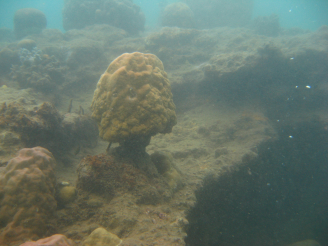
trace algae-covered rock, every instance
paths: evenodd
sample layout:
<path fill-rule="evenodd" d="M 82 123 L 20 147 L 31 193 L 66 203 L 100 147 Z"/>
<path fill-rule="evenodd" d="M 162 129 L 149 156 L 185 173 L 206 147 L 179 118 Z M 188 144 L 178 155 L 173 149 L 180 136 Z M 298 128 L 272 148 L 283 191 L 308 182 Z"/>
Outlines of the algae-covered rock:
<path fill-rule="evenodd" d="M 78 175 L 77 187 L 81 189 L 86 191 L 104 195 L 107 197 L 113 197 L 115 194 L 132 190 L 136 187 L 141 187 L 147 183 L 147 175 L 138 168 L 126 163 L 122 163 L 116 160 L 111 156 L 101 154 L 99 155 L 91 156 L 87 156 L 81 160 L 77 169 Z"/>
<path fill-rule="evenodd" d="M 60 205 L 65 205 L 75 200 L 77 196 L 77 191 L 75 187 L 74 186 L 66 185 L 61 185 L 58 189 L 57 195 L 56 198 Z"/>
<path fill-rule="evenodd" d="M 116 235 L 109 232 L 103 228 L 97 228 L 88 236 L 86 240 L 84 240 L 81 246 L 117 246 L 121 244 L 122 240 L 117 236 Z"/>
<path fill-rule="evenodd" d="M 176 167 L 173 162 L 173 157 L 169 154 L 161 152 L 156 151 L 151 155 L 151 159 L 158 171 L 158 173 L 162 175 L 169 186 L 172 190 L 174 190 L 182 186 L 182 179 L 181 175 Z"/>

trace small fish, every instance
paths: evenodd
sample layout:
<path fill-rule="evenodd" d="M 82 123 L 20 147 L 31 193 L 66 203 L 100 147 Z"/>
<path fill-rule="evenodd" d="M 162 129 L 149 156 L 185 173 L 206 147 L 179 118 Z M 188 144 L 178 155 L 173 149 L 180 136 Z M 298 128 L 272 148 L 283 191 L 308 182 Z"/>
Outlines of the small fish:
<path fill-rule="evenodd" d="M 73 98 L 72 100 L 71 98 L 68 109 L 68 113 L 71 113 L 72 107 Z"/>
<path fill-rule="evenodd" d="M 112 142 L 109 142 L 109 144 L 106 150 L 107 154 L 111 146 Z"/>
<path fill-rule="evenodd" d="M 80 154 L 79 153 L 81 149 L 80 144 L 79 144 L 74 151 L 74 155 Z"/>
<path fill-rule="evenodd" d="M 84 110 L 82 106 L 80 104 L 79 109 L 79 115 L 84 115 Z"/>

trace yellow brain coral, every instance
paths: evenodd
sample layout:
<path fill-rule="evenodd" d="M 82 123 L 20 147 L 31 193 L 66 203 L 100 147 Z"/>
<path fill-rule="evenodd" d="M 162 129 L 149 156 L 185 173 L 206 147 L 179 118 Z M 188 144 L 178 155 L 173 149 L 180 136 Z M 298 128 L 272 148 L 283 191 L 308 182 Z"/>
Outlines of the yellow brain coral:
<path fill-rule="evenodd" d="M 93 112 L 92 115 L 98 123 L 100 137 L 110 142 L 114 142 L 123 143 L 125 140 L 137 137 L 149 137 L 159 133 L 170 133 L 176 122 L 175 106 L 173 102 L 170 84 L 162 63 L 159 58 L 152 54 L 135 53 L 125 53 L 114 60 L 100 79 L 95 90 L 91 108 Z"/>

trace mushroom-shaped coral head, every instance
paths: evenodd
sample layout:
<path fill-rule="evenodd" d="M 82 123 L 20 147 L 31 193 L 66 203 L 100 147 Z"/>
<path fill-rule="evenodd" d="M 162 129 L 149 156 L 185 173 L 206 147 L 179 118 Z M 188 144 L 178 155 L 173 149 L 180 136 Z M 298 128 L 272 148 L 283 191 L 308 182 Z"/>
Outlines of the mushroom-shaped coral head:
<path fill-rule="evenodd" d="M 100 79 L 95 90 L 91 108 L 93 112 L 92 115 L 98 123 L 100 137 L 110 142 L 117 142 L 121 145 L 140 141 L 144 147 L 149 144 L 150 137 L 160 133 L 170 133 L 173 126 L 177 123 L 175 111 L 175 106 L 173 102 L 170 84 L 162 63 L 159 58 L 152 54 L 136 53 L 125 53 L 114 60 Z"/>

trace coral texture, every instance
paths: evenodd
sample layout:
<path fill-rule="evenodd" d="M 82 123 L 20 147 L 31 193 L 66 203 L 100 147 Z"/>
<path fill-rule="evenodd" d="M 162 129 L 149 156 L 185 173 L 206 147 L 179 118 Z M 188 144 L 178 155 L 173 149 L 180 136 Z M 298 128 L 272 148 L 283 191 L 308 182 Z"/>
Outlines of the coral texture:
<path fill-rule="evenodd" d="M 24 243 L 19 246 L 73 246 L 77 245 L 71 240 L 66 238 L 68 237 L 65 236 L 60 234 L 56 234 L 49 237 L 37 240 L 38 241 L 28 242 Z"/>
<path fill-rule="evenodd" d="M 35 47 L 31 51 L 22 47 L 19 51 L 19 57 L 22 64 L 12 66 L 11 73 L 13 80 L 18 83 L 21 88 L 33 88 L 40 91 L 47 93 L 51 93 L 61 85 L 65 80 L 65 68 L 54 56 L 50 56 L 43 54 L 41 50 Z"/>
<path fill-rule="evenodd" d="M 20 39 L 28 35 L 40 33 L 42 30 L 46 28 L 47 24 L 47 20 L 45 14 L 41 11 L 37 9 L 29 8 L 25 8 L 17 10 L 14 16 L 14 31 L 17 39 Z"/>
<path fill-rule="evenodd" d="M 56 201 L 54 197 L 56 179 L 54 174 L 55 160 L 52 155 L 48 150 L 41 147 L 36 147 L 30 149 L 26 148 L 19 151 L 18 156 L 10 160 L 4 170 L 0 175 L 0 218 L 1 224 L 0 245 L 7 245 L 16 242 L 23 241 L 29 239 L 35 239 L 44 235 L 51 226 L 52 215 L 56 208 Z"/>
<path fill-rule="evenodd" d="M 106 71 L 101 77 L 97 85 L 94 95 L 91 107 L 93 112 L 92 115 L 98 123 L 100 137 L 111 142 L 123 143 L 127 139 L 156 135 L 158 133 L 170 133 L 176 122 L 175 106 L 173 102 L 170 84 L 162 63 L 154 54 L 126 53 L 118 57 L 111 63 Z"/>

